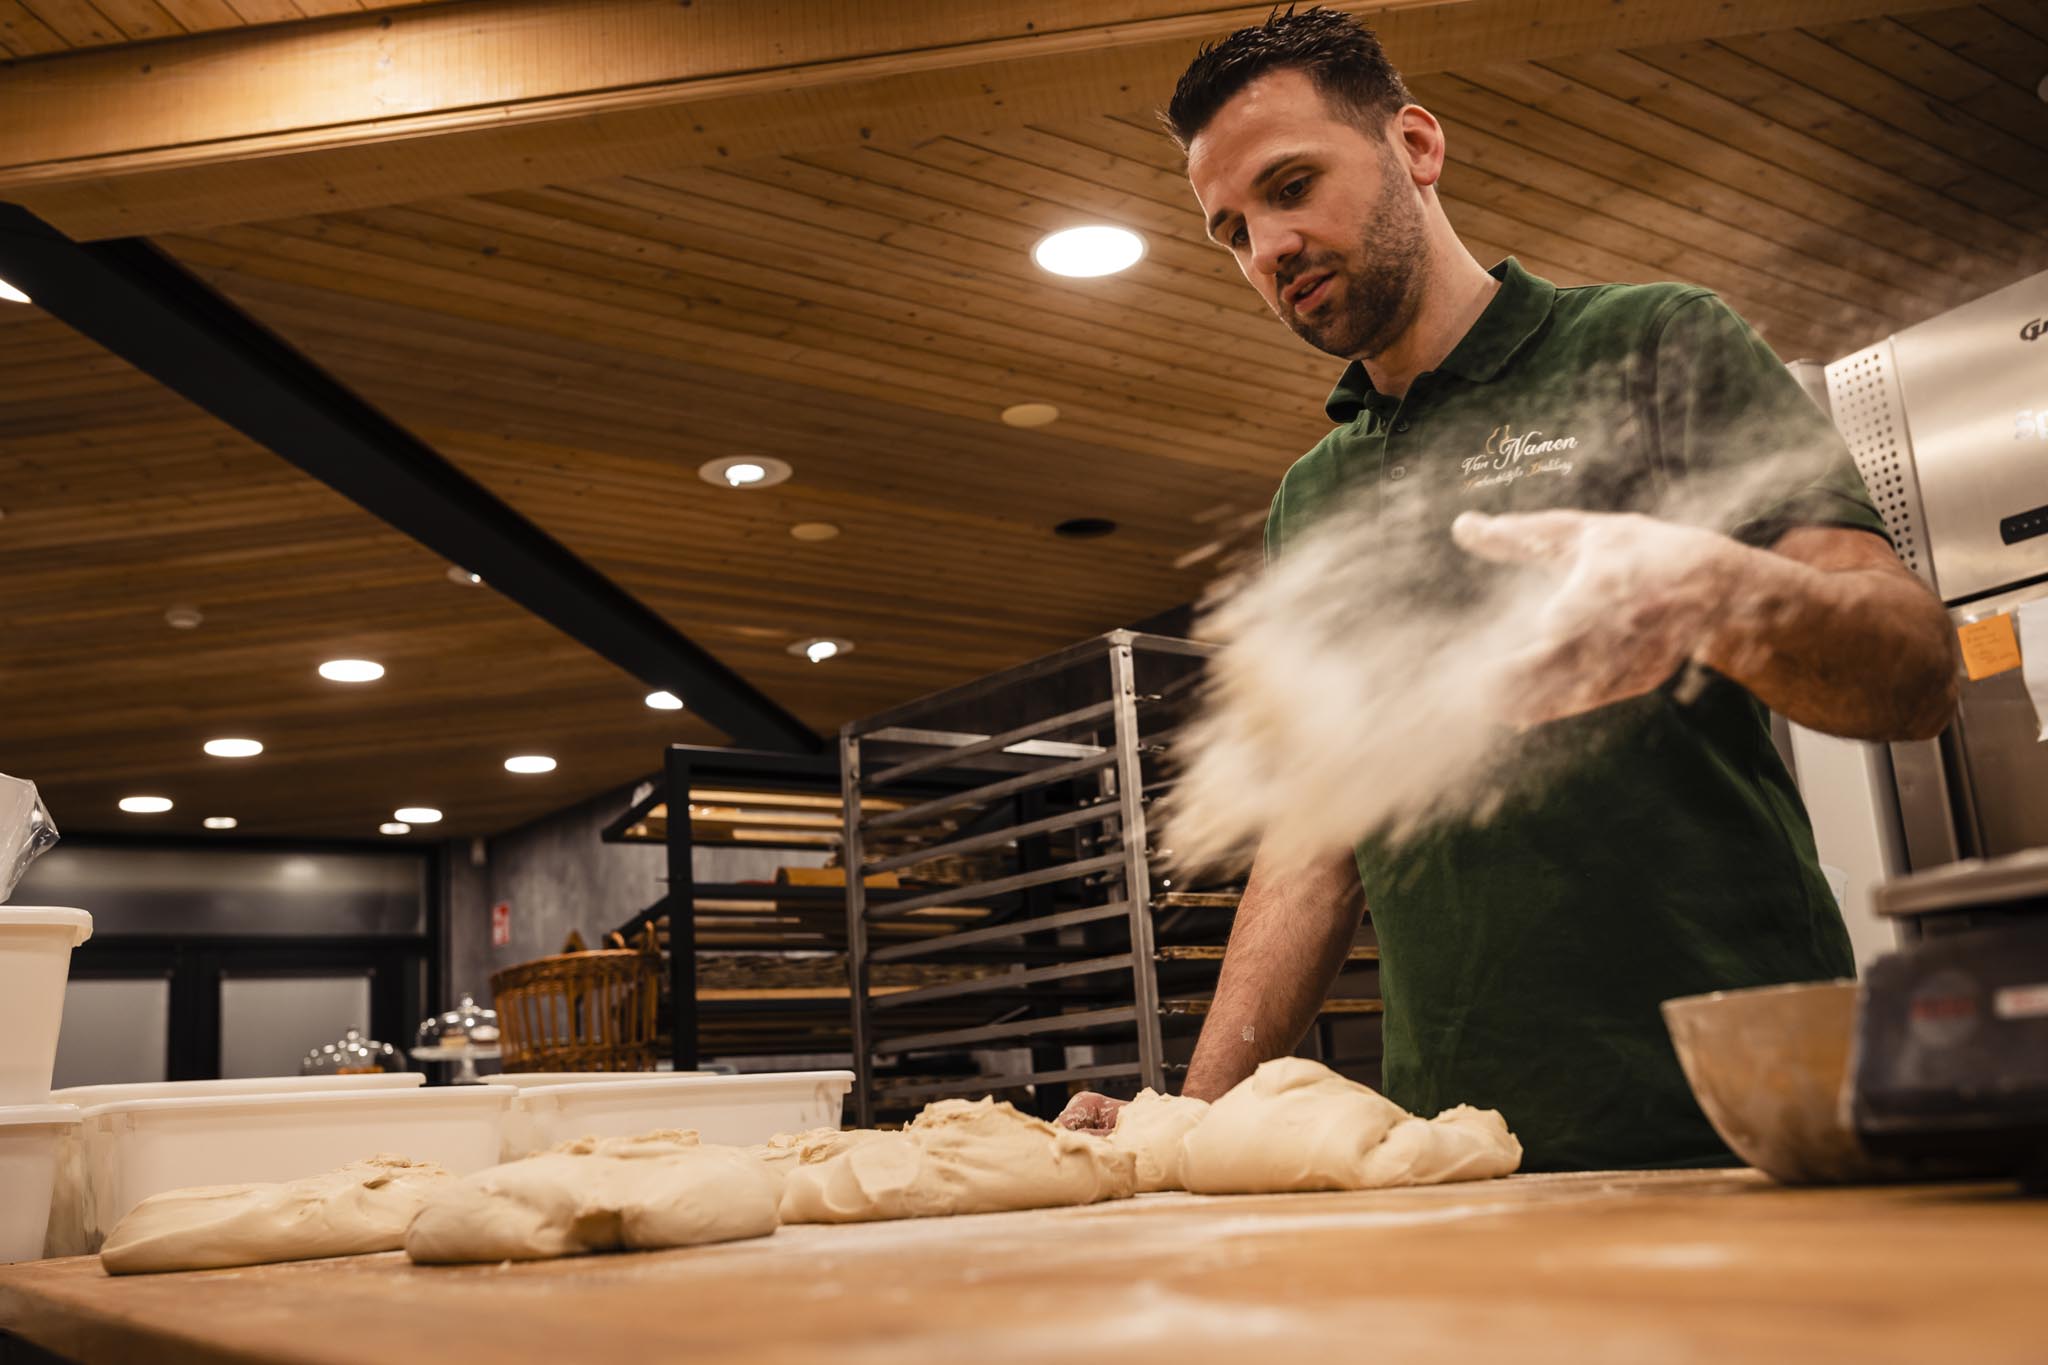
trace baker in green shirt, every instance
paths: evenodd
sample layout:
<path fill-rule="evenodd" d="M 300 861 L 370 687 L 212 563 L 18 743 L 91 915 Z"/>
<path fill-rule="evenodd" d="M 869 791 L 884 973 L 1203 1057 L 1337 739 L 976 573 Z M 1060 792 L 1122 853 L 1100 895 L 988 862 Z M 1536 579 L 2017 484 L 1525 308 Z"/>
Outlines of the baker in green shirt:
<path fill-rule="evenodd" d="M 1657 1011 L 1660 1000 L 1698 992 L 1853 975 L 1853 957 L 1798 793 L 1770 739 L 1768 707 L 1813 730 L 1877 741 L 1936 735 L 1955 704 L 1956 643 L 1940 605 L 1901 564 L 1835 429 L 1756 334 L 1710 291 L 1676 284 L 1558 288 L 1508 260 L 1486 270 L 1452 231 L 1435 190 L 1447 167 L 1444 129 L 1411 97 L 1370 32 L 1341 12 L 1277 13 L 1203 51 L 1180 80 L 1166 115 L 1211 235 L 1281 320 L 1316 348 L 1350 362 L 1326 404 L 1335 429 L 1288 471 L 1271 505 L 1266 544 L 1277 557 L 1323 513 L 1358 500 L 1439 530 L 1461 573 L 1531 562 L 1557 570 L 1554 644 L 1517 661 L 1515 696 L 1529 771 L 1483 824 L 1450 820 L 1302 868 L 1256 858 L 1183 1093 L 1211 1100 L 1300 1041 L 1315 1017 L 1368 907 L 1380 946 L 1386 1095 L 1425 1117 L 1461 1102 L 1503 1111 L 1532 1171 L 1718 1164 L 1732 1160 L 1691 1098 Z M 1819 454 L 1799 481 L 1710 529 L 1645 516 L 1674 488 L 1788 453 Z M 1114 1102 L 1083 1095 L 1063 1119 L 1076 1128 L 1113 1123 Z"/>

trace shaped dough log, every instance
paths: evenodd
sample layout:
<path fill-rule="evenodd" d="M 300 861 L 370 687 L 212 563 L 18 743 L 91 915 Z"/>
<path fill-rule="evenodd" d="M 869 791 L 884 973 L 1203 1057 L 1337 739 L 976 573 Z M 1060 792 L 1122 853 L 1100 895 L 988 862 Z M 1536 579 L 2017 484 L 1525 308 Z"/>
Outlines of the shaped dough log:
<path fill-rule="evenodd" d="M 441 1191 L 419 1212 L 403 1242 L 414 1263 L 433 1263 L 544 1259 L 602 1251 L 670 1248 L 767 1235 L 777 1227 L 775 1180 L 758 1158 L 743 1149 L 698 1145 L 694 1133 L 661 1133 L 629 1138 L 577 1140 L 545 1153 L 478 1172 Z"/>
<path fill-rule="evenodd" d="M 1165 1095 L 1147 1088 L 1118 1112 L 1116 1125 L 1107 1140 L 1114 1146 L 1132 1154 L 1135 1162 L 1136 1190 L 1141 1193 L 1183 1189 L 1183 1143 L 1187 1134 L 1204 1118 L 1210 1107 L 1205 1101 L 1189 1097 Z"/>
<path fill-rule="evenodd" d="M 781 1206 L 782 1221 L 834 1223 L 991 1212 L 1084 1204 L 1132 1195 L 1135 1182 L 1134 1156 L 1100 1139 L 1062 1129 L 1017 1111 L 1013 1106 L 986 1098 L 977 1101 L 941 1100 L 929 1106 L 901 1132 L 844 1135 L 858 1140 L 804 1152 L 785 1183 Z"/>
<path fill-rule="evenodd" d="M 241 1184 L 170 1191 L 144 1199 L 117 1224 L 100 1251 L 103 1268 L 111 1274 L 207 1269 L 398 1250 L 415 1215 L 436 1190 L 452 1185 L 456 1179 L 439 1166 L 381 1154 L 327 1173 L 286 1182 Z"/>
<path fill-rule="evenodd" d="M 1217 1194 L 1341 1190 L 1483 1178 L 1510 1173 L 1520 1165 L 1521 1147 L 1497 1112 L 1459 1107 L 1428 1123 L 1418 1120 L 1374 1091 L 1309 1060 L 1290 1057 L 1268 1061 L 1219 1100 L 1183 1141 L 1183 1178 L 1189 1191 Z"/>

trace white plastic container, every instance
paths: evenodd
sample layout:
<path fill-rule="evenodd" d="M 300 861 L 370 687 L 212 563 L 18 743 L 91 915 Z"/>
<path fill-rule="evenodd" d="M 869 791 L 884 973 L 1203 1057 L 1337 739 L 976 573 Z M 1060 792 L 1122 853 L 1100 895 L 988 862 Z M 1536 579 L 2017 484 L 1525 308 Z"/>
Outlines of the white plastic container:
<path fill-rule="evenodd" d="M 0 1263 L 34 1260 L 42 1255 L 44 1236 L 60 1146 L 81 1120 L 77 1106 L 44 1104 L 0 1108 Z"/>
<path fill-rule="evenodd" d="M 51 1092 L 50 1101 L 84 1109 L 137 1100 L 186 1099 L 200 1096 L 330 1092 L 340 1090 L 403 1090 L 420 1088 L 426 1078 L 418 1073 L 366 1073 L 362 1074 L 106 1084 L 66 1088 Z M 55 1180 L 50 1200 L 44 1255 L 54 1257 L 84 1254 L 95 1249 L 83 1128 L 69 1130 L 60 1138 Z"/>
<path fill-rule="evenodd" d="M 840 1126 L 844 1099 L 853 1084 L 853 1072 L 835 1070 L 737 1075 L 671 1075 L 662 1079 L 583 1082 L 519 1090 L 519 1108 L 507 1125 L 506 1160 L 526 1155 L 584 1136 L 627 1136 L 659 1129 L 693 1129 L 706 1144 L 747 1145 L 763 1142 L 777 1134 Z"/>
<path fill-rule="evenodd" d="M 281 1181 L 317 1174 L 382 1152 L 437 1163 L 459 1175 L 498 1163 L 506 1117 L 518 1093 L 504 1087 L 336 1089 L 323 1092 L 205 1095 L 182 1099 L 137 1099 L 97 1106 L 84 1112 L 82 1126 L 88 1190 L 86 1241 L 94 1250 L 124 1214 L 146 1197 L 174 1189 L 255 1181 Z"/>
<path fill-rule="evenodd" d="M 92 917 L 80 908 L 0 906 L 0 1041 L 0 1107 L 45 1105 L 48 1101 L 71 951 L 91 936 Z"/>
<path fill-rule="evenodd" d="M 496 1074 L 482 1078 L 488 1084 L 509 1086 L 524 1090 L 538 1087 L 568 1084 L 585 1084 L 674 1079 L 680 1077 L 717 1074 L 703 1071 L 666 1071 L 600 1072 L 524 1072 Z"/>

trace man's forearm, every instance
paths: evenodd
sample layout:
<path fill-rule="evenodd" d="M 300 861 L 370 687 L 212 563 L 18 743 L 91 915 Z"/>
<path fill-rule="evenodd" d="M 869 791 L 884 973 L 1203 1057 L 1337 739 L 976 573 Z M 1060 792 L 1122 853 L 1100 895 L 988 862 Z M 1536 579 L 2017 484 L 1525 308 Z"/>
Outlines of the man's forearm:
<path fill-rule="evenodd" d="M 1742 581 L 1731 596 L 1730 618 L 1705 649 L 1700 660 L 1739 682 L 1773 710 L 1810 729 L 1852 738 L 1881 741 L 1931 738 L 1946 725 L 1956 706 L 1958 646 L 1945 612 L 1931 593 L 1894 563 L 1875 562 L 1860 540 L 1882 547 L 1877 538 L 1854 534 L 1845 553 L 1841 533 L 1804 530 L 1788 533 L 1771 552 L 1750 551 Z"/>
<path fill-rule="evenodd" d="M 1290 1053 L 1309 1028 L 1348 954 L 1365 907 L 1356 868 L 1348 853 L 1298 870 L 1282 872 L 1256 861 L 1235 919 L 1213 1002 L 1183 1085 L 1183 1094 L 1207 1100 L 1218 1098 L 1265 1060 Z"/>

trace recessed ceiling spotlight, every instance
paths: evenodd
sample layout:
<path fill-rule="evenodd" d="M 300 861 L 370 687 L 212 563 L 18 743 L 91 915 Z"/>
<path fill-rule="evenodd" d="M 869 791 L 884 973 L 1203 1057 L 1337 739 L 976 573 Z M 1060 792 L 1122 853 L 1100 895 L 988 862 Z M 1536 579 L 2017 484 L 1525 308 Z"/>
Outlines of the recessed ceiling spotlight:
<path fill-rule="evenodd" d="M 373 661 L 356 659 L 340 659 L 323 662 L 318 669 L 320 676 L 331 681 L 347 683 L 363 683 L 377 680 L 384 676 L 385 670 L 382 665 Z"/>
<path fill-rule="evenodd" d="M 231 830 L 237 827 L 239 821 L 234 817 L 208 817 L 203 820 L 204 827 L 211 830 Z"/>
<path fill-rule="evenodd" d="M 823 522 L 807 522 L 794 525 L 790 528 L 790 535 L 795 539 L 808 542 L 819 542 L 836 538 L 840 533 L 840 528 L 835 524 Z"/>
<path fill-rule="evenodd" d="M 796 642 L 788 646 L 788 652 L 805 658 L 814 663 L 820 663 L 849 652 L 854 648 L 852 642 L 843 639 L 823 637 L 814 637 Z"/>
<path fill-rule="evenodd" d="M 137 814 L 156 814 L 170 811 L 173 807 L 173 802 L 165 797 L 144 795 L 121 798 L 118 803 L 119 809 L 126 813 Z"/>
<path fill-rule="evenodd" d="M 1039 240 L 1031 250 L 1032 259 L 1041 268 L 1058 275 L 1079 278 L 1100 277 L 1120 272 L 1136 264 L 1145 254 L 1145 239 L 1128 229 L 1104 225 L 1088 225 L 1055 232 Z"/>
<path fill-rule="evenodd" d="M 30 297 L 19 289 L 3 279 L 0 279 L 0 300 L 4 300 L 26 304 L 31 302 Z"/>
<path fill-rule="evenodd" d="M 483 581 L 481 575 L 472 572 L 458 566 L 451 565 L 446 571 L 446 577 L 452 582 L 461 586 L 480 586 Z"/>
<path fill-rule="evenodd" d="M 769 456 L 737 456 L 710 460 L 701 465 L 698 472 L 702 480 L 720 487 L 738 489 L 755 489 L 777 485 L 791 477 L 794 468 L 786 462 Z"/>
<path fill-rule="evenodd" d="M 2037 85 L 2036 92 L 2038 97 L 2044 102 L 2048 102 L 2048 74 L 2044 74 Z"/>
<path fill-rule="evenodd" d="M 1033 428 L 1047 425 L 1057 420 L 1060 415 L 1059 409 L 1053 404 L 1041 402 L 1024 402 L 1007 407 L 1000 413 L 1000 420 L 1007 425 L 1020 428 Z"/>
<path fill-rule="evenodd" d="M 672 711 L 684 709 L 684 701 L 671 692 L 664 690 L 650 693 L 644 699 L 647 706 L 655 710 Z"/>
<path fill-rule="evenodd" d="M 504 762 L 504 766 L 507 771 L 520 774 L 539 774 L 554 771 L 558 763 L 553 757 L 542 755 L 523 755 L 507 758 Z"/>
<path fill-rule="evenodd" d="M 443 820 L 443 813 L 439 809 L 424 807 L 405 807 L 395 811 L 393 817 L 395 821 L 413 824 L 430 824 Z"/>
<path fill-rule="evenodd" d="M 379 824 L 379 833 L 386 835 L 403 835 L 411 832 L 410 824 L 394 821 Z"/>
<path fill-rule="evenodd" d="M 1111 519 L 1083 517 L 1063 521 L 1054 527 L 1055 534 L 1068 538 L 1086 539 L 1103 537 L 1114 533 L 1119 525 Z"/>
<path fill-rule="evenodd" d="M 244 738 L 220 738 L 206 741 L 203 746 L 204 752 L 211 756 L 226 758 L 245 758 L 260 755 L 265 749 L 260 741 Z"/>
<path fill-rule="evenodd" d="M 197 628 L 204 620 L 203 614 L 198 608 L 188 605 L 174 605 L 165 612 L 165 622 L 173 628 L 187 630 Z"/>

